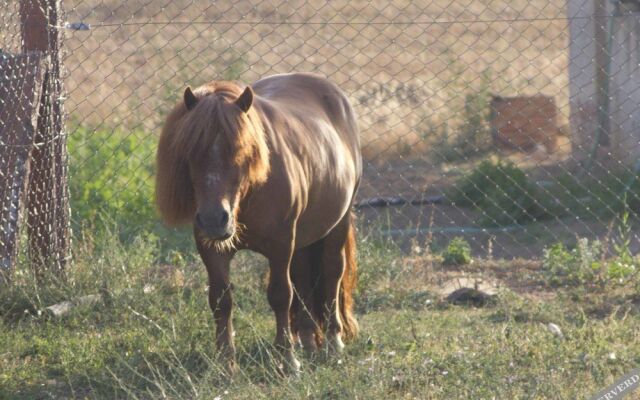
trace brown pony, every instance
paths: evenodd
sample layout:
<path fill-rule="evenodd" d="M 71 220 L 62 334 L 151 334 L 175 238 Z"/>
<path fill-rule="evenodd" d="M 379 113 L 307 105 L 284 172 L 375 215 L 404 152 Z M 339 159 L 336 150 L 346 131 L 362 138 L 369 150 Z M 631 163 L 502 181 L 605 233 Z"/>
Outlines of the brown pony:
<path fill-rule="evenodd" d="M 193 90 L 186 88 L 183 99 L 168 116 L 161 135 L 157 155 L 156 199 L 160 214 L 171 225 L 193 222 L 196 245 L 209 275 L 209 302 L 216 324 L 216 344 L 231 366 L 235 369 L 235 352 L 232 335 L 232 297 L 229 276 L 229 262 L 237 250 L 249 249 L 265 255 L 270 265 L 268 300 L 276 316 L 276 345 L 283 353 L 286 367 L 295 371 L 300 367 L 293 353 L 293 343 L 297 339 L 306 351 L 313 353 L 324 340 L 331 351 L 339 351 L 343 348 L 342 338 L 349 339 L 357 334 L 357 324 L 352 313 L 352 292 L 356 279 L 354 228 L 350 211 L 360 179 L 362 166 L 355 114 L 345 95 L 335 84 L 317 75 L 300 73 L 271 76 L 243 89 L 232 82 L 212 82 Z"/>

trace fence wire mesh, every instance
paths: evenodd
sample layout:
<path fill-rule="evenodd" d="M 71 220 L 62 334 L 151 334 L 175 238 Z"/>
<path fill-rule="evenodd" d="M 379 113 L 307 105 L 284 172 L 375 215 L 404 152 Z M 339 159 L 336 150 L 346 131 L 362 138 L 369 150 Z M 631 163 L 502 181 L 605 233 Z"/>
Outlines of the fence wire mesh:
<path fill-rule="evenodd" d="M 153 206 L 153 169 L 155 145 L 164 117 L 188 85 L 194 87 L 214 79 L 230 79 L 249 84 L 270 74 L 305 71 L 326 75 L 347 93 L 358 113 L 365 169 L 356 207 L 363 236 L 388 238 L 407 250 L 428 242 L 430 246 L 442 246 L 458 235 L 466 239 L 479 257 L 510 258 L 538 258 L 551 243 L 575 241 L 577 236 L 606 242 L 624 210 L 637 211 L 639 205 L 636 160 L 640 151 L 640 69 L 640 7 L 636 1 L 453 1 L 449 0 L 325 2 L 245 0 L 232 2 L 75 0 L 62 2 L 65 17 L 48 28 L 60 34 L 69 152 L 71 217 L 76 227 L 99 218 L 109 218 L 123 235 L 157 230 L 159 225 Z M 0 5 L 2 60 L 0 64 L 3 80 L 12 75 L 22 89 L 26 78 L 15 75 L 6 61 L 24 50 L 25 23 L 21 24 L 18 0 Z M 7 105 L 3 101 L 2 134 L 3 239 L 14 204 L 7 195 L 16 184 L 17 168 L 4 168 L 14 151 Z M 49 153 L 62 156 L 41 168 L 61 170 L 50 179 L 64 177 L 65 158 L 56 146 Z M 64 184 L 51 190 L 51 199 L 64 198 Z M 67 136 L 58 131 L 60 140 L 50 142 L 62 147 Z M 631 247 L 638 247 L 638 237 L 633 228 Z M 32 212 L 39 214 L 57 207 L 45 206 Z M 61 94 L 58 82 L 52 90 Z M 22 98 L 33 93 L 22 90 Z"/>
<path fill-rule="evenodd" d="M 28 254 L 34 265 L 43 264 L 60 270 L 68 259 L 69 241 L 69 217 L 67 179 L 66 137 L 63 131 L 62 93 L 62 81 L 60 77 L 60 31 L 53 26 L 61 17 L 59 8 L 51 1 L 52 7 L 44 7 L 45 2 L 13 2 L 3 3 L 0 11 L 3 28 L 0 36 L 0 174 L 2 178 L 0 186 L 0 210 L 1 214 L 0 235 L 0 272 L 12 268 L 19 251 L 19 237 L 28 235 Z"/>

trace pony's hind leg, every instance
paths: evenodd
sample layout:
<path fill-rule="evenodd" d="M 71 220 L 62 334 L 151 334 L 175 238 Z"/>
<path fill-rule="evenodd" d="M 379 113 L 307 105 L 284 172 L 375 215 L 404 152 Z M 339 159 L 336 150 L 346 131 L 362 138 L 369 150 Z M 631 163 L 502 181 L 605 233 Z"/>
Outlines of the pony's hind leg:
<path fill-rule="evenodd" d="M 322 259 L 322 273 L 324 281 L 324 287 L 322 299 L 323 302 L 322 307 L 325 319 L 326 331 L 326 344 L 329 352 L 340 352 L 344 347 L 341 335 L 343 328 L 340 313 L 339 294 L 342 278 L 345 271 L 346 263 L 346 242 L 348 238 L 350 226 L 350 216 L 348 213 L 343 219 L 329 234 L 324 240 Z"/>
<path fill-rule="evenodd" d="M 227 366 L 232 374 L 236 371 L 235 348 L 233 340 L 232 313 L 232 300 L 231 285 L 229 277 L 229 267 L 230 261 L 233 256 L 233 253 L 220 253 L 212 247 L 202 242 L 196 233 L 195 237 L 197 248 L 207 270 L 209 281 L 209 287 L 208 298 L 210 307 L 213 313 L 216 326 L 216 345 L 222 360 Z"/>
<path fill-rule="evenodd" d="M 292 259 L 291 268 L 291 277 L 294 288 L 294 297 L 292 309 L 292 321 L 294 325 L 292 328 L 299 338 L 302 347 L 309 356 L 316 352 L 322 333 L 321 329 L 322 323 L 321 319 L 318 315 L 316 307 L 316 291 L 322 289 L 319 284 L 319 277 L 321 264 L 322 250 L 322 240 L 315 243 L 295 251 Z"/>

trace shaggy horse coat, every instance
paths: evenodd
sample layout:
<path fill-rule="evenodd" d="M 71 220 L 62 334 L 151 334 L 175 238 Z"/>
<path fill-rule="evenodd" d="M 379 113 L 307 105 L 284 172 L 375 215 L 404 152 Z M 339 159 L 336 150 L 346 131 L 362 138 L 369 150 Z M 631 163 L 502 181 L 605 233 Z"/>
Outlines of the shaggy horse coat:
<path fill-rule="evenodd" d="M 350 211 L 361 175 L 362 165 L 355 114 L 345 95 L 335 84 L 317 75 L 297 73 L 267 77 L 244 89 L 232 82 L 212 82 L 192 90 L 187 87 L 182 101 L 174 107 L 167 119 L 160 138 L 157 157 L 156 198 L 159 211 L 166 222 L 173 225 L 193 222 L 195 242 L 209 275 L 209 301 L 216 324 L 216 343 L 231 365 L 235 367 L 235 351 L 232 334 L 232 296 L 229 278 L 229 262 L 237 250 L 249 249 L 264 255 L 269 260 L 270 270 L 267 296 L 276 318 L 276 344 L 282 352 L 288 368 L 296 370 L 300 367 L 293 353 L 293 344 L 297 339 L 307 351 L 312 352 L 324 341 L 330 350 L 338 351 L 343 347 L 342 340 L 354 337 L 358 330 L 352 311 L 352 293 L 356 279 L 354 228 Z"/>

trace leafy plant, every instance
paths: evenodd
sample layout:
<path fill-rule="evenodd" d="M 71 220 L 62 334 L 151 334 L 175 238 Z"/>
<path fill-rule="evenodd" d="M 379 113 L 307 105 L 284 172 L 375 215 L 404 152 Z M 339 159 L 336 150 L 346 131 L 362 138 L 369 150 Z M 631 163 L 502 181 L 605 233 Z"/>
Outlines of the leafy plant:
<path fill-rule="evenodd" d="M 633 274 L 636 270 L 636 262 L 630 250 L 631 236 L 631 227 L 629 219 L 629 211 L 627 206 L 621 216 L 621 222 L 618 228 L 618 239 L 614 244 L 614 248 L 616 256 L 612 262 L 608 265 L 608 277 L 611 279 L 623 280 Z"/>
<path fill-rule="evenodd" d="M 576 247 L 570 251 L 561 243 L 556 243 L 548 249 L 544 249 L 543 262 L 543 268 L 544 274 L 548 282 L 553 286 L 566 285 L 574 285 L 595 282 L 601 275 L 603 267 L 599 260 L 602 250 L 601 243 L 597 240 L 591 242 L 586 238 L 579 238 Z"/>
<path fill-rule="evenodd" d="M 471 253 L 471 248 L 468 242 L 461 237 L 456 237 L 450 242 L 442 254 L 443 260 L 443 265 L 452 265 L 457 266 L 470 264 L 472 260 Z"/>
<path fill-rule="evenodd" d="M 591 283 L 597 280 L 605 281 L 616 280 L 621 282 L 633 276 L 637 269 L 637 262 L 630 249 L 631 239 L 631 226 L 628 208 L 621 215 L 618 230 L 618 236 L 613 245 L 614 257 L 606 262 L 599 261 L 603 251 L 601 244 L 596 240 L 590 243 L 587 238 L 579 239 L 575 248 L 570 251 L 566 249 L 561 242 L 544 251 L 543 268 L 548 281 L 553 285 L 568 284 L 578 284 Z"/>

